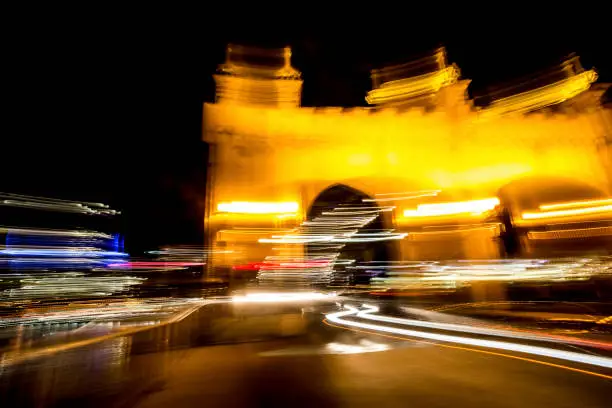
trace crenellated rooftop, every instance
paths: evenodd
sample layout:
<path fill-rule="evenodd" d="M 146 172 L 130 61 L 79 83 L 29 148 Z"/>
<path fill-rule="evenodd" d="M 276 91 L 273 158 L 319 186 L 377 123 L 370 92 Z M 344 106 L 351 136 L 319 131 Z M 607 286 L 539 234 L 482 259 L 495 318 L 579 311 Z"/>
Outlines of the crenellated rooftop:
<path fill-rule="evenodd" d="M 424 114 L 439 111 L 468 113 L 476 112 L 478 118 L 485 119 L 500 115 L 529 113 L 555 106 L 555 113 L 573 113 L 598 106 L 597 100 L 608 86 L 601 87 L 601 92 L 586 93 L 597 78 L 596 71 L 583 69 L 578 57 L 573 55 L 558 65 L 549 69 L 490 90 L 488 94 L 489 103 L 476 108 L 466 92 L 470 81 L 460 79 L 460 70 L 456 65 L 448 63 L 445 49 L 441 47 L 418 59 L 404 63 L 373 70 L 371 74 L 373 88 L 365 98 L 372 107 L 347 109 L 339 108 L 315 108 L 314 113 L 343 111 L 343 113 L 376 114 L 380 112 L 403 114 L 417 112 Z M 291 65 L 291 49 L 287 47 L 280 49 L 260 49 L 235 45 L 228 45 L 225 64 L 220 65 L 215 79 L 217 86 L 217 103 L 293 108 L 300 106 L 302 84 L 301 73 Z"/>

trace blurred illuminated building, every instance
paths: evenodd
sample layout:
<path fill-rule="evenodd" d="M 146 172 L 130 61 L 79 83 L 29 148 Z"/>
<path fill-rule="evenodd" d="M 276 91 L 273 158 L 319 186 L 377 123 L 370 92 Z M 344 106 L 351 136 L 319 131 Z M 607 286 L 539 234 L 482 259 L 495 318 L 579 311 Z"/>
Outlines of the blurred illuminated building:
<path fill-rule="evenodd" d="M 461 78 L 459 67 L 448 63 L 443 47 L 413 62 L 372 71 L 372 89 L 366 96 L 370 108 L 300 107 L 301 74 L 291 66 L 290 49 L 266 50 L 229 46 L 226 60 L 216 76 L 217 101 L 204 106 L 204 139 L 212 145 L 205 224 L 208 242 L 220 252 L 211 259 L 211 267 L 224 267 L 275 258 L 281 252 L 311 257 L 313 242 L 342 249 L 346 242 L 386 242 L 360 261 L 374 260 L 382 253 L 389 260 L 448 259 L 482 259 L 509 256 L 533 256 L 549 244 L 585 242 L 604 248 L 610 245 L 612 202 L 610 198 L 612 113 L 599 102 L 608 85 L 596 83 L 596 71 L 583 69 L 577 57 L 570 57 L 558 67 L 489 94 L 486 106 L 477 106 L 467 95 L 469 80 Z M 342 219 L 355 220 L 356 213 L 363 217 L 346 230 L 319 228 L 325 225 L 344 225 Z"/>

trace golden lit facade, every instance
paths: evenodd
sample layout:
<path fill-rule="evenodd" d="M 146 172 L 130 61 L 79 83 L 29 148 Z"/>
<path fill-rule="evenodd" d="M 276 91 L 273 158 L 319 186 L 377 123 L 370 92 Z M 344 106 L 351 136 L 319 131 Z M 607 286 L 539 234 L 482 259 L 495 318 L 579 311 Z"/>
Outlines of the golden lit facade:
<path fill-rule="evenodd" d="M 217 76 L 217 102 L 204 105 L 204 138 L 211 146 L 206 226 L 209 242 L 219 252 L 212 260 L 213 266 L 230 266 L 247 262 L 257 262 L 288 246 L 269 238 L 290 235 L 305 221 L 318 197 L 333 185 L 344 185 L 362 193 L 373 203 L 390 209 L 383 217 L 385 229 L 405 234 L 393 243 L 393 260 L 480 258 L 503 257 L 498 238 L 507 226 L 495 216 L 503 207 L 514 224 L 534 227 L 520 239 L 544 239 L 550 228 L 537 229 L 552 220 L 562 222 L 585 221 L 563 233 L 575 228 L 577 234 L 606 234 L 610 226 L 585 224 L 605 220 L 609 209 L 605 201 L 610 195 L 610 139 L 612 135 L 612 114 L 598 102 L 607 86 L 595 83 L 596 72 L 583 70 L 576 57 L 561 67 L 554 82 L 513 94 L 502 95 L 485 108 L 476 108 L 467 97 L 468 80 L 462 80 L 458 66 L 447 64 L 443 48 L 418 61 L 372 72 L 373 90 L 365 97 L 372 107 L 342 108 L 328 107 L 322 108 L 300 107 L 301 74 L 290 65 L 290 49 L 265 52 L 266 62 L 249 58 L 249 50 L 229 46 L 227 60 Z M 587 208 L 587 212 L 564 212 L 538 218 L 543 206 L 565 204 L 563 211 Z M 580 202 L 594 200 L 593 207 Z M 290 250 L 300 252 L 298 244 Z"/>

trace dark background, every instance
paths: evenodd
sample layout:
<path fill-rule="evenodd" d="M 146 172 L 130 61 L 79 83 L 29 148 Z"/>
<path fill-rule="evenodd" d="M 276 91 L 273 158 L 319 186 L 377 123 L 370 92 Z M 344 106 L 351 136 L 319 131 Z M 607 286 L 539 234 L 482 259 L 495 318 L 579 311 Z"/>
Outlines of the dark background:
<path fill-rule="evenodd" d="M 292 45 L 294 66 L 304 73 L 303 105 L 365 106 L 365 94 L 370 88 L 369 69 L 400 61 L 439 45 L 446 45 L 449 59 L 460 67 L 464 78 L 472 78 L 471 93 L 485 93 L 487 87 L 552 65 L 573 51 L 580 55 L 585 68 L 597 68 L 601 82 L 612 81 L 607 11 L 595 6 L 535 10 L 523 6 L 496 4 L 497 9 L 476 9 L 476 5 L 462 5 L 455 10 L 434 3 L 431 10 L 421 10 L 409 5 L 369 4 L 367 10 L 355 3 L 352 8 L 334 10 L 305 6 L 244 10 L 238 5 L 197 10 L 84 8 L 28 10 L 5 15 L 11 27 L 3 55 L 4 118 L 0 191 L 103 202 L 122 210 L 127 249 L 134 253 L 160 245 L 178 243 L 202 243 L 207 147 L 201 141 L 202 102 L 214 101 L 213 74 L 229 42 L 274 47 Z"/>

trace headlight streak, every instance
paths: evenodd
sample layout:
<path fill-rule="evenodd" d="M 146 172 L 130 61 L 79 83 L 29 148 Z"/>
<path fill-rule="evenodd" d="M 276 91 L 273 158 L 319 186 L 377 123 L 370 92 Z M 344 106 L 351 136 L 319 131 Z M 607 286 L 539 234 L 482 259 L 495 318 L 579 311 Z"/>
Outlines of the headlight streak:
<path fill-rule="evenodd" d="M 109 234 L 95 231 L 79 230 L 0 226 L 0 230 L 5 246 L 0 248 L 0 267 L 12 270 L 46 271 L 85 270 L 105 269 L 109 263 L 125 262 L 129 254 L 123 252 L 123 237 L 117 233 Z M 9 199 L 0 204 L 54 212 L 84 213 L 88 216 L 111 218 L 121 213 L 110 209 L 108 205 L 96 203 L 81 203 L 72 201 L 8 194 Z M 5 195 L 0 192 L 0 199 Z"/>
<path fill-rule="evenodd" d="M 327 314 L 326 319 L 341 326 L 346 326 L 381 332 L 442 342 L 461 344 L 479 347 L 490 348 L 509 351 L 536 355 L 607 368 L 612 368 L 612 359 L 603 357 L 542 347 L 505 342 L 464 337 L 411 330 L 347 320 L 342 318 L 353 315 L 359 317 L 360 311 L 355 307 L 346 305 L 346 311 Z M 366 309 L 365 314 L 377 312 L 379 308 L 372 306 L 364 306 Z M 379 318 L 377 315 L 375 320 Z"/>
<path fill-rule="evenodd" d="M 72 230 L 50 229 L 23 228 L 5 227 L 0 227 L 0 232 L 7 232 L 12 235 L 35 236 L 49 236 L 60 237 L 83 238 L 112 239 L 112 235 L 104 233 L 93 231 Z"/>
<path fill-rule="evenodd" d="M 275 235 L 270 238 L 262 238 L 257 242 L 264 243 L 299 244 L 328 243 L 337 243 L 341 244 L 375 242 L 402 239 L 406 237 L 407 233 L 395 233 L 391 230 L 379 232 L 360 232 L 360 229 L 371 223 L 383 212 L 391 212 L 396 207 L 392 206 L 379 207 L 375 206 L 339 206 L 330 211 L 322 211 L 320 215 L 311 220 L 302 222 L 296 234 Z"/>
<path fill-rule="evenodd" d="M 260 238 L 257 242 L 268 244 L 309 244 L 318 256 L 323 256 L 328 262 L 315 265 L 311 263 L 313 259 L 307 259 L 302 255 L 295 255 L 289 259 L 289 265 L 271 261 L 270 256 L 260 265 L 251 264 L 246 266 L 240 265 L 234 270 L 258 270 L 257 281 L 259 285 L 310 287 L 330 285 L 339 275 L 335 273 L 335 266 L 352 263 L 352 260 L 339 259 L 341 251 L 347 244 L 377 242 L 392 240 L 400 240 L 406 237 L 407 233 L 397 233 L 392 230 L 366 230 L 366 226 L 378 218 L 381 213 L 394 211 L 394 206 L 380 206 L 369 204 L 354 204 L 350 205 L 341 205 L 331 209 L 322 211 L 319 215 L 310 220 L 303 221 L 300 226 L 288 233 L 281 235 L 273 235 L 268 238 Z M 306 270 L 297 272 L 290 264 L 307 264 Z"/>
<path fill-rule="evenodd" d="M 388 265 L 384 264 L 365 264 L 352 266 L 351 268 L 360 269 L 376 270 L 386 276 L 373 278 L 372 282 L 373 286 L 379 289 L 383 287 L 398 289 L 409 287 L 423 287 L 427 285 L 468 284 L 481 281 L 518 282 L 554 282 L 585 281 L 594 277 L 609 275 L 612 270 L 612 257 L 603 256 L 588 258 L 534 259 L 512 260 L 464 261 L 401 262 Z"/>
<path fill-rule="evenodd" d="M 203 262 L 186 262 L 164 261 L 128 261 L 124 262 L 109 263 L 107 267 L 111 269 L 118 269 L 139 270 L 170 271 L 184 269 L 191 267 L 202 266 L 206 264 Z"/>
<path fill-rule="evenodd" d="M 72 213 L 78 213 L 96 215 L 108 215 L 112 216 L 120 214 L 120 212 L 112 209 L 107 205 L 101 203 L 83 202 L 72 201 L 48 198 L 15 194 L 0 193 L 0 206 L 18 207 L 52 211 Z"/>
<path fill-rule="evenodd" d="M 25 248 L 20 248 L 0 250 L 0 255 L 19 256 L 43 256 L 54 257 L 58 256 L 75 257 L 91 257 L 95 258 L 110 257 L 128 257 L 127 253 L 112 251 L 104 251 L 94 248 L 77 248 L 58 249 L 44 248 L 35 249 Z"/>
<path fill-rule="evenodd" d="M 314 256 L 299 257 L 291 256 L 273 256 L 267 257 L 263 263 L 256 265 L 258 270 L 257 279 L 259 287 L 268 286 L 311 287 L 318 286 L 328 286 L 332 280 L 333 268 L 338 254 L 321 254 Z"/>
<path fill-rule="evenodd" d="M 142 284 L 146 278 L 130 276 L 106 276 L 92 275 L 78 272 L 46 273 L 4 274 L 2 278 L 17 278 L 21 284 L 20 288 L 7 289 L 0 292 L 0 301 L 28 301 L 33 299 L 50 298 L 72 298 L 86 296 L 108 296 L 125 292 L 134 286 Z"/>

